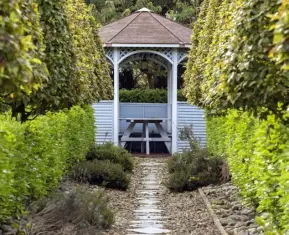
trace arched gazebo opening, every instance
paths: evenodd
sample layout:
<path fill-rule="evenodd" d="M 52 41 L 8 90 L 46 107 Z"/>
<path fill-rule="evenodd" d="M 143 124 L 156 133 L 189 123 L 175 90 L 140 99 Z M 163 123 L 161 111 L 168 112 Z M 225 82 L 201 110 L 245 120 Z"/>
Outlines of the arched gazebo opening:
<path fill-rule="evenodd" d="M 197 115 L 192 115 L 185 118 L 187 110 L 195 110 L 196 108 L 184 102 L 180 103 L 177 98 L 178 89 L 181 85 L 180 73 L 183 68 L 182 62 L 186 59 L 190 46 L 191 29 L 152 12 L 148 9 L 144 8 L 126 17 L 113 23 L 107 25 L 100 29 L 99 35 L 103 42 L 105 52 L 108 59 L 112 64 L 113 71 L 114 97 L 112 107 L 103 103 L 99 105 L 105 113 L 113 116 L 112 126 L 110 120 L 106 119 L 101 115 L 98 118 L 104 121 L 100 131 L 98 142 L 109 140 L 113 141 L 115 145 L 125 146 L 129 142 L 139 141 L 143 143 L 143 148 L 148 155 L 150 152 L 150 141 L 159 141 L 165 143 L 168 151 L 172 154 L 179 151 L 180 147 L 185 146 L 179 139 L 178 130 L 187 123 L 190 124 L 194 120 L 203 114 L 197 110 Z M 124 74 L 125 66 L 136 61 L 151 61 L 165 69 L 166 73 L 167 104 L 152 104 L 144 103 L 140 104 L 126 103 L 120 103 L 119 98 L 119 88 L 125 86 L 124 81 L 120 79 L 120 72 Z M 133 130 L 137 125 L 143 127 L 141 128 L 142 137 L 137 137 L 132 136 Z M 158 139 L 151 136 L 155 131 L 161 136 Z M 112 131 L 105 131 L 112 127 Z"/>

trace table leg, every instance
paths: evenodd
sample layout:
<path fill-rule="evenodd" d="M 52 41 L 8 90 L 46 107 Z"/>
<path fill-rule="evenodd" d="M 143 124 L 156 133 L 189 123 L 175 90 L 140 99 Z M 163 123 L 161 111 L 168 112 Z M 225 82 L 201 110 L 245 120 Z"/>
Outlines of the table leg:
<path fill-rule="evenodd" d="M 144 139 L 146 134 L 145 124 L 146 123 L 143 123 L 142 136 Z M 144 153 L 144 143 L 142 140 L 141 145 L 141 153 Z"/>
<path fill-rule="evenodd" d="M 134 128 L 136 123 L 135 122 L 131 122 L 128 127 L 126 131 L 125 131 L 123 136 L 121 138 L 121 146 L 124 147 L 126 143 L 126 141 L 122 141 L 125 137 L 129 137 L 132 132 L 132 131 Z"/>
<path fill-rule="evenodd" d="M 149 155 L 150 153 L 149 138 L 149 131 L 148 122 L 145 122 L 146 132 L 146 154 Z"/>
<path fill-rule="evenodd" d="M 158 131 L 161 136 L 162 137 L 168 139 L 166 138 L 170 138 L 169 137 L 163 128 L 160 123 L 155 123 L 155 125 Z M 169 152 L 171 153 L 171 142 L 168 142 L 164 141 L 165 144 Z"/>

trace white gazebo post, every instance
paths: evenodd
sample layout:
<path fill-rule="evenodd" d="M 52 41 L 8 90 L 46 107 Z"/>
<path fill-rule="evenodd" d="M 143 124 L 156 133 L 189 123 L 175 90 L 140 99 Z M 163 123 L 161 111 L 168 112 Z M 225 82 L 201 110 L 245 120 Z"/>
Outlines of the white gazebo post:
<path fill-rule="evenodd" d="M 168 103 L 167 110 L 167 119 L 168 117 L 167 126 L 167 131 L 168 133 L 172 133 L 172 119 L 171 121 L 172 115 L 172 77 L 171 66 L 168 66 L 167 75 L 168 73 L 167 84 L 167 105 Z"/>
<path fill-rule="evenodd" d="M 172 57 L 173 64 L 172 65 L 172 154 L 176 153 L 178 151 L 177 147 L 178 135 L 178 121 L 177 99 L 177 88 L 178 62 L 178 52 L 176 48 L 173 48 Z"/>
<path fill-rule="evenodd" d="M 118 146 L 119 144 L 119 53 L 118 48 L 113 48 L 113 55 L 114 73 L 114 96 L 113 115 L 113 140 L 114 144 Z"/>

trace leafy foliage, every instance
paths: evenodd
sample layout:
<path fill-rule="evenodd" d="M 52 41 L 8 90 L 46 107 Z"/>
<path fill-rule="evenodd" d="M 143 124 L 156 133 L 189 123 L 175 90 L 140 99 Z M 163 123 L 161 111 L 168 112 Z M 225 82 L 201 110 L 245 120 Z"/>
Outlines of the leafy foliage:
<path fill-rule="evenodd" d="M 273 25 L 271 26 L 274 30 L 274 36 L 273 40 L 274 46 L 270 53 L 270 57 L 276 62 L 276 64 L 280 65 L 282 70 L 284 70 L 284 76 L 289 76 L 288 74 L 289 66 L 289 57 L 288 53 L 289 43 L 289 31 L 288 33 L 289 27 L 289 21 L 288 17 L 289 13 L 288 14 L 289 9 L 289 5 L 288 1 L 284 0 L 283 0 L 282 4 L 280 7 L 278 12 L 273 15 L 272 14 Z"/>
<path fill-rule="evenodd" d="M 65 4 L 64 12 L 67 17 L 69 33 L 71 34 L 71 38 L 77 71 L 75 71 L 76 80 L 74 82 L 70 77 L 73 93 L 69 94 L 70 96 L 75 97 L 78 104 L 83 104 L 90 103 L 99 99 L 101 94 L 103 98 L 109 98 L 112 87 L 110 80 L 108 64 L 100 58 L 103 57 L 101 45 L 97 35 L 98 26 L 93 16 L 92 16 L 90 7 L 87 7 L 84 1 L 70 0 Z"/>
<path fill-rule="evenodd" d="M 12 120 L 6 115 L 0 116 L 1 127 L 0 138 L 0 181 L 1 185 L 0 192 L 0 221 L 2 222 L 13 216 L 17 216 L 22 213 L 25 205 L 32 200 L 41 198 L 46 195 L 53 187 L 57 186 L 58 182 L 66 171 L 71 168 L 72 164 L 84 158 L 90 147 L 94 141 L 94 120 L 91 106 L 84 109 L 78 107 L 74 107 L 69 111 L 60 112 L 55 114 L 49 113 L 45 116 L 40 116 L 35 120 L 22 124 L 16 121 Z"/>
<path fill-rule="evenodd" d="M 261 215 L 256 219 L 264 228 L 267 234 L 278 235 L 289 233 L 288 219 L 289 221 L 288 200 L 288 191 L 289 187 L 288 182 L 288 169 L 289 161 L 288 154 L 289 134 L 288 127 L 283 124 L 273 115 L 268 116 L 267 120 L 258 120 L 248 113 L 235 110 L 229 110 L 226 116 L 219 116 L 219 117 L 207 115 L 207 123 L 208 145 L 211 152 L 218 155 L 222 154 L 227 156 L 234 183 L 240 186 L 243 196 L 256 206 Z M 287 114 L 284 118 L 288 119 Z"/>
<path fill-rule="evenodd" d="M 89 104 L 102 98 L 109 98 L 112 94 L 112 85 L 107 64 L 104 55 L 101 43 L 97 35 L 98 26 L 91 12 L 91 8 L 86 5 L 84 1 L 66 1 L 54 0 L 50 1 L 42 0 L 19 0 L 11 2 L 5 0 L 1 5 L 1 43 L 0 74 L 0 98 L 1 106 L 1 110 L 6 110 L 9 105 L 12 110 L 12 116 L 18 118 L 23 122 L 40 114 L 44 114 L 48 111 L 52 111 L 70 108 L 74 105 L 80 105 Z"/>
<path fill-rule="evenodd" d="M 202 147 L 198 139 L 194 135 L 191 129 L 187 128 L 183 130 L 182 139 L 188 139 L 190 143 L 190 150 L 186 150 L 181 154 L 177 153 L 173 155 L 172 159 L 169 160 L 168 165 L 170 176 L 167 185 L 170 189 L 177 191 L 192 190 L 207 185 L 220 182 L 221 178 L 221 172 L 222 160 L 218 158 L 211 158 L 211 157 L 207 148 Z"/>
<path fill-rule="evenodd" d="M 199 55 L 198 46 L 200 43 L 201 37 L 199 37 L 204 31 L 205 22 L 205 18 L 209 4 L 209 0 L 205 0 L 202 4 L 201 10 L 198 19 L 195 23 L 193 27 L 193 32 L 191 40 L 192 41 L 192 45 L 188 58 L 189 58 L 186 66 L 187 68 L 184 75 L 185 88 L 184 89 L 186 96 L 190 102 L 194 102 L 194 104 L 199 105 L 200 105 L 199 100 L 201 94 L 200 93 L 200 82 L 195 75 L 195 74 L 199 73 L 197 69 L 197 63 L 195 63 Z"/>
<path fill-rule="evenodd" d="M 126 102 L 145 103 L 167 103 L 167 90 L 165 89 L 135 89 L 129 90 L 121 89 L 120 92 L 119 96 L 120 102 Z M 178 101 L 186 101 L 186 99 L 183 95 L 183 91 L 179 89 L 178 94 Z"/>
<path fill-rule="evenodd" d="M 201 13 L 194 27 L 195 34 L 192 38 L 192 49 L 188 64 L 185 78 L 186 86 L 186 93 L 189 101 L 202 107 L 217 111 L 221 111 L 232 107 L 252 111 L 256 114 L 264 115 L 268 115 L 270 111 L 282 118 L 282 110 L 286 110 L 288 103 L 288 71 L 283 69 L 289 52 L 282 46 L 286 46 L 286 12 L 286 2 L 280 7 L 280 1 L 267 1 L 259 0 L 241 1 L 237 0 L 229 1 L 224 0 L 219 8 L 220 3 L 215 0 L 204 1 Z M 278 59 L 276 48 L 281 50 L 279 55 L 284 59 Z M 274 43 L 282 45 L 271 50 L 270 49 L 274 47 Z M 273 24 L 268 15 L 273 15 Z M 275 14 L 279 7 L 281 13 Z M 272 26 L 276 30 L 271 30 Z"/>
<path fill-rule="evenodd" d="M 47 81 L 47 77 L 48 73 L 45 65 L 42 61 L 44 57 L 44 48 L 42 30 L 39 20 L 38 5 L 32 0 L 19 0 L 15 1 L 5 0 L 0 2 L 0 89 L 0 105 L 7 104 L 12 106 L 14 111 L 19 107 L 18 103 L 23 104 L 27 104 L 30 100 L 29 98 L 31 94 L 37 91 L 41 88 L 43 83 Z"/>
<path fill-rule="evenodd" d="M 91 161 L 96 159 L 99 160 L 109 160 L 113 163 L 119 164 L 123 167 L 124 171 L 132 172 L 134 164 L 133 161 L 133 156 L 126 150 L 120 147 L 115 146 L 111 143 L 106 143 L 102 145 L 93 145 L 92 147 L 86 156 L 86 159 Z"/>
<path fill-rule="evenodd" d="M 195 20 L 202 0 L 171 0 L 167 1 L 161 0 L 152 0 L 154 1 L 146 0 L 125 0 L 121 1 L 119 0 L 107 1 L 103 0 L 99 1 L 95 0 L 87 0 L 87 3 L 94 5 L 96 13 L 95 14 L 97 20 L 103 24 L 107 24 L 129 15 L 131 13 L 144 7 L 148 8 L 153 11 L 161 14 L 179 22 L 189 25 Z"/>
<path fill-rule="evenodd" d="M 72 172 L 72 177 L 76 180 L 80 182 L 103 185 L 110 188 L 116 188 L 126 190 L 129 184 L 130 179 L 126 173 L 124 172 L 123 167 L 119 164 L 113 163 L 108 160 L 94 160 L 92 161 L 83 161 L 74 166 Z"/>

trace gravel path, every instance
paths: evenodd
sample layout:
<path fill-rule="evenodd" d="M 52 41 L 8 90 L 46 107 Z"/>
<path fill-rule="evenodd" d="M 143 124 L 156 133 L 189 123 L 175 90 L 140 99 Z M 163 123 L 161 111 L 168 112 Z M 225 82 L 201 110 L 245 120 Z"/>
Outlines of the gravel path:
<path fill-rule="evenodd" d="M 262 228 L 255 223 L 256 211 L 247 203 L 242 202 L 240 194 L 238 188 L 230 183 L 220 185 L 204 187 L 203 190 L 206 196 L 210 202 L 221 223 L 225 229 L 228 235 L 263 235 Z"/>
<path fill-rule="evenodd" d="M 106 190 L 111 202 L 111 206 L 114 210 L 115 214 L 115 223 L 111 229 L 102 233 L 104 235 L 154 234 L 187 235 L 220 235 L 201 198 L 197 191 L 193 192 L 177 193 L 171 193 L 164 185 L 168 175 L 166 166 L 167 158 L 136 158 L 136 164 L 130 187 L 126 192 L 111 190 Z M 156 202 L 152 207 L 148 204 L 153 203 Z M 150 231 L 147 227 L 151 227 Z"/>

